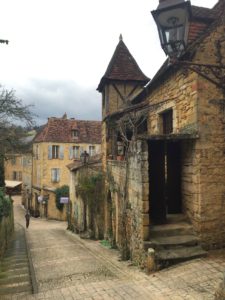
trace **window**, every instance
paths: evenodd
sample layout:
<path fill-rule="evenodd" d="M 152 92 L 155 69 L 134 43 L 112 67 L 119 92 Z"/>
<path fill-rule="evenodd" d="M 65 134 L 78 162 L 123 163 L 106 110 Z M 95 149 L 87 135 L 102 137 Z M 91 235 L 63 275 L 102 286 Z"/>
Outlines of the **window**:
<path fill-rule="evenodd" d="M 60 169 L 58 168 L 55 168 L 51 169 L 51 181 L 54 182 L 59 182 L 60 180 Z"/>
<path fill-rule="evenodd" d="M 39 145 L 36 145 L 35 150 L 35 158 L 38 160 L 40 158 L 39 151 Z"/>
<path fill-rule="evenodd" d="M 49 146 L 48 149 L 48 159 L 63 159 L 64 157 L 64 150 L 63 146 L 55 145 L 51 145 L 53 146 Z"/>
<path fill-rule="evenodd" d="M 16 157 L 13 157 L 11 160 L 11 164 L 14 165 L 16 164 Z"/>
<path fill-rule="evenodd" d="M 74 138 L 78 138 L 79 134 L 78 130 L 77 129 L 73 129 L 72 132 L 72 137 Z"/>
<path fill-rule="evenodd" d="M 95 146 L 89 146 L 89 154 L 90 156 L 94 156 L 95 154 Z"/>
<path fill-rule="evenodd" d="M 21 181 L 22 181 L 22 172 L 20 170 L 17 175 L 18 180 Z"/>
<path fill-rule="evenodd" d="M 12 178 L 13 180 L 22 181 L 22 172 L 20 171 L 16 172 L 18 171 L 13 171 Z"/>
<path fill-rule="evenodd" d="M 59 158 L 59 146 L 54 146 L 56 145 L 52 146 L 52 158 L 54 159 Z"/>
<path fill-rule="evenodd" d="M 79 157 L 80 147 L 78 146 L 71 146 L 69 150 L 69 159 L 78 159 Z"/>
<path fill-rule="evenodd" d="M 173 113 L 172 109 L 169 110 L 161 114 L 162 120 L 162 128 L 163 134 L 169 134 L 173 132 Z"/>
<path fill-rule="evenodd" d="M 13 179 L 12 177 L 13 180 L 17 180 L 17 172 L 15 171 L 13 171 L 13 177 L 12 175 Z"/>

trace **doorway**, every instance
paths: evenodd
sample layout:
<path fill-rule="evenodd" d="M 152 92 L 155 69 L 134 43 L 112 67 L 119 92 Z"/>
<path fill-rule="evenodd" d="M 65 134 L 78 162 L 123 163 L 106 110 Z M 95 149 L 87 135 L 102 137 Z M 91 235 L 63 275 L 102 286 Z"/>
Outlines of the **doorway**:
<path fill-rule="evenodd" d="M 178 141 L 172 141 L 159 140 L 155 141 L 149 141 L 149 190 L 150 212 L 150 217 L 151 223 L 156 224 L 163 224 L 167 222 L 167 214 L 178 214 L 182 212 L 181 185 L 181 143 Z"/>

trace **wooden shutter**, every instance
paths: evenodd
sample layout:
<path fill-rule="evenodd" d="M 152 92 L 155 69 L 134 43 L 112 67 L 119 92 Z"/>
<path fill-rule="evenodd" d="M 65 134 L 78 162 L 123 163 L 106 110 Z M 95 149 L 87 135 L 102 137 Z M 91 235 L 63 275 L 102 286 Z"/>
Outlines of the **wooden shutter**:
<path fill-rule="evenodd" d="M 60 180 L 60 169 L 56 169 L 56 181 L 59 182 Z"/>
<path fill-rule="evenodd" d="M 73 146 L 70 146 L 69 149 L 69 159 L 73 159 Z"/>
<path fill-rule="evenodd" d="M 64 159 L 64 147 L 63 146 L 59 146 L 59 159 L 62 159 L 60 160 Z"/>
<path fill-rule="evenodd" d="M 52 159 L 52 146 L 48 146 L 48 159 Z"/>

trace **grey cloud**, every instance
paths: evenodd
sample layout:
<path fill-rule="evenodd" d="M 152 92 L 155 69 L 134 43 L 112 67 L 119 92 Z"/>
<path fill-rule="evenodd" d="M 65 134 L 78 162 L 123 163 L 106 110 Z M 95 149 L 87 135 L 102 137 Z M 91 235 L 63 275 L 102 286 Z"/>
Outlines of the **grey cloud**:
<path fill-rule="evenodd" d="M 15 87 L 17 97 L 21 98 L 24 104 L 34 104 L 33 112 L 38 116 L 36 122 L 40 124 L 46 123 L 48 117 L 61 117 L 66 112 L 69 118 L 73 117 L 77 119 L 92 120 L 101 120 L 101 95 L 96 91 L 96 87 L 90 88 L 92 87 L 87 88 L 79 86 L 75 82 L 71 81 L 50 80 L 32 79 L 27 84 L 22 87 Z"/>

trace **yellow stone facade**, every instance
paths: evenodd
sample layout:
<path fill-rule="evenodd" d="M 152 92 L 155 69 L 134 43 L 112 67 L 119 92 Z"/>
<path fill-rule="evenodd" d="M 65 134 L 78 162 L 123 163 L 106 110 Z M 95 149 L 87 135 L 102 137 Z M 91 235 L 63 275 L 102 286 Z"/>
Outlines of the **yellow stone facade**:
<path fill-rule="evenodd" d="M 95 146 L 95 153 L 101 153 L 101 144 L 91 144 L 63 143 L 52 143 L 43 142 L 39 143 L 33 143 L 33 163 L 32 198 L 32 211 L 39 211 L 41 217 L 48 217 L 49 219 L 66 220 L 67 216 L 66 211 L 67 209 L 65 204 L 62 212 L 57 209 L 55 205 L 55 197 L 54 190 L 64 185 L 69 185 L 69 171 L 66 166 L 75 160 L 71 157 L 70 152 L 71 147 L 79 147 L 79 150 L 77 158 L 78 160 L 80 158 L 81 150 L 89 152 L 90 146 Z M 55 146 L 60 147 L 62 155 L 57 158 L 50 158 L 49 153 Z M 37 198 L 41 196 L 43 198 Z M 55 172 L 52 170 L 57 170 Z"/>

